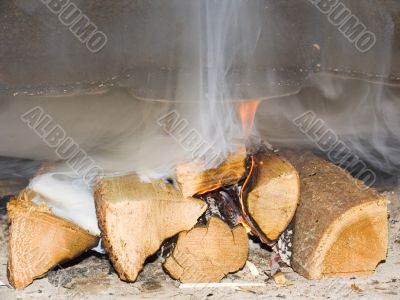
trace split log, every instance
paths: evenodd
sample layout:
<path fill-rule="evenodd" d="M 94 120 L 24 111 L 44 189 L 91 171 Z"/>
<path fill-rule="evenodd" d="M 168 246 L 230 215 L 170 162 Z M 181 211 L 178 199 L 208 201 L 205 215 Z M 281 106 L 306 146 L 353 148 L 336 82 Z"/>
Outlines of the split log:
<path fill-rule="evenodd" d="M 176 190 L 172 185 L 159 181 L 145 183 L 135 176 L 124 176 L 120 177 L 103 179 L 97 185 L 95 191 L 96 209 L 100 227 L 103 236 L 104 246 L 109 255 L 112 262 L 121 279 L 127 281 L 135 281 L 147 258 L 156 252 L 164 241 L 182 231 L 191 229 L 206 209 L 206 205 L 204 201 L 192 198 L 185 198 L 180 191 Z"/>
<path fill-rule="evenodd" d="M 294 229 L 292 266 L 294 270 L 309 279 L 317 279 L 341 275 L 350 276 L 373 273 L 378 263 L 386 258 L 388 240 L 387 201 L 384 196 L 372 189 L 367 187 L 360 181 L 353 178 L 344 170 L 310 153 L 299 154 L 291 152 L 285 154 L 298 170 L 301 178 L 301 194 L 300 203 L 295 216 Z"/>
<path fill-rule="evenodd" d="M 24 191 L 19 197 L 10 201 L 7 206 L 9 219 L 11 224 L 10 228 L 8 256 L 8 278 L 13 287 L 20 289 L 24 288 L 33 282 L 33 280 L 44 276 L 50 269 L 59 264 L 73 259 L 94 247 L 98 243 L 98 238 L 90 234 L 73 223 L 53 215 L 48 207 L 43 205 L 39 206 L 35 205 L 31 202 L 32 197 L 34 196 L 32 192 Z"/>
<path fill-rule="evenodd" d="M 165 261 L 164 267 L 173 278 L 179 280 L 183 283 L 195 283 L 218 282 L 229 273 L 235 272 L 239 270 L 245 265 L 248 255 L 248 237 L 245 229 L 241 224 L 232 229 L 220 219 L 216 217 L 211 217 L 206 226 L 197 226 L 192 230 L 179 233 L 178 241 L 172 253 Z"/>
<path fill-rule="evenodd" d="M 245 146 L 240 146 L 237 151 L 229 155 L 224 163 L 223 163 L 218 167 L 213 169 L 203 170 L 203 165 L 197 161 L 179 165 L 176 172 L 177 180 L 181 187 L 184 196 L 192 196 L 197 194 L 199 195 L 216 189 L 222 186 L 226 186 L 235 184 L 242 178 L 245 173 L 245 167 L 246 151 Z"/>
<path fill-rule="evenodd" d="M 273 241 L 277 240 L 280 235 L 287 227 L 291 221 L 295 213 L 298 203 L 300 195 L 300 184 L 298 172 L 287 160 L 280 156 L 275 154 L 264 154 L 254 157 L 252 169 L 254 172 L 249 175 L 248 181 L 253 181 L 251 190 L 246 196 L 242 196 L 245 212 L 251 219 L 261 230 L 268 240 Z M 247 190 L 247 180 L 243 186 L 242 190 Z"/>

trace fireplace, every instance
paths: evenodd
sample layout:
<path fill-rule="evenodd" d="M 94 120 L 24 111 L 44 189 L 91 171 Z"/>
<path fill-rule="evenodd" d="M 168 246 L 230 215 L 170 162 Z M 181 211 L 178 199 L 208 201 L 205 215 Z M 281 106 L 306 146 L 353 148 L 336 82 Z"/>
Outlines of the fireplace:
<path fill-rule="evenodd" d="M 53 294 L 77 298 L 108 294 L 115 297 L 133 294 L 145 297 L 178 295 L 183 298 L 192 293 L 211 298 L 229 296 L 236 290 L 250 298 L 264 295 L 297 297 L 340 295 L 396 296 L 400 278 L 394 267 L 400 258 L 399 237 L 399 196 L 398 185 L 400 149 L 400 96 L 399 27 L 400 5 L 394 0 L 347 1 L 343 0 L 170 0 L 126 0 L 114 1 L 42 0 L 30 3 L 15 0 L 0 4 L 0 98 L 0 185 L 2 229 L 1 244 L 4 267 L 0 272 L 0 295 Z M 93 289 L 97 281 L 105 286 Z"/>

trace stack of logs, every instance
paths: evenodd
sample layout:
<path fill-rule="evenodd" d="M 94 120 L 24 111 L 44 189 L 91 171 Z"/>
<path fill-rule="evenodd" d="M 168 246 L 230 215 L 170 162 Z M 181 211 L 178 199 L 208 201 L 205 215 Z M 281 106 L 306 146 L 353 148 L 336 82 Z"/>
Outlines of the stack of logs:
<path fill-rule="evenodd" d="M 216 169 L 203 170 L 200 164 L 193 162 L 177 166 L 176 185 L 162 181 L 144 182 L 134 175 L 101 179 L 95 187 L 94 193 L 98 220 L 105 249 L 121 279 L 130 282 L 135 281 L 147 258 L 157 252 L 168 239 L 174 238 L 174 246 L 164 261 L 164 268 L 172 277 L 184 283 L 220 281 L 227 274 L 240 270 L 246 262 L 248 255 L 248 234 L 255 236 L 261 243 L 274 246 L 290 224 L 295 233 L 286 244 L 290 262 L 294 270 L 309 279 L 317 279 L 331 276 L 365 274 L 372 273 L 379 262 L 385 259 L 387 248 L 387 200 L 374 190 L 365 186 L 342 169 L 308 152 L 301 153 L 288 151 L 277 154 L 263 150 L 249 155 L 243 146 Z M 32 203 L 32 193 L 26 190 L 8 204 L 10 226 L 8 272 L 10 283 L 17 288 L 24 288 L 57 264 L 73 259 L 96 245 L 99 239 L 76 225 L 54 215 L 45 205 L 37 206 Z"/>

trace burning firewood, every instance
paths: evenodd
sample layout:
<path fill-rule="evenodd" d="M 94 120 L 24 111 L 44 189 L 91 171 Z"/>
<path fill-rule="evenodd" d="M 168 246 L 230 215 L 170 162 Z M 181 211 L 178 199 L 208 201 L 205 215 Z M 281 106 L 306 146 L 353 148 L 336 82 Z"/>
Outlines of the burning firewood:
<path fill-rule="evenodd" d="M 192 196 L 198 194 L 204 194 L 205 192 L 214 190 L 222 186 L 235 184 L 240 180 L 245 173 L 245 168 L 246 150 L 244 146 L 241 146 L 237 151 L 228 156 L 225 162 L 216 168 L 203 171 L 202 163 L 196 162 L 185 163 L 178 166 L 176 174 L 178 182 L 181 186 L 184 196 Z"/>
<path fill-rule="evenodd" d="M 8 278 L 10 282 L 14 287 L 19 289 L 24 288 L 33 282 L 33 280 L 41 277 L 54 266 L 77 257 L 95 246 L 98 242 L 98 238 L 90 234 L 80 227 L 69 221 L 53 215 L 50 209 L 44 205 L 38 206 L 30 202 L 34 195 L 31 191 L 23 191 L 19 197 L 9 202 L 7 207 L 8 211 L 8 216 L 11 224 L 10 228 L 8 262 Z"/>
<path fill-rule="evenodd" d="M 146 259 L 157 251 L 165 240 L 182 231 L 191 229 L 206 209 L 206 204 L 202 200 L 191 198 L 185 198 L 180 191 L 176 190 L 172 185 L 159 181 L 145 183 L 135 176 L 124 176 L 120 177 L 103 179 L 97 184 L 95 193 L 97 214 L 104 241 L 104 245 L 117 272 L 122 280 L 129 281 L 135 281 Z"/>
<path fill-rule="evenodd" d="M 243 185 L 241 198 L 243 203 L 243 209 L 249 220 L 249 226 L 252 222 L 253 227 L 258 227 L 257 233 L 261 230 L 261 234 L 264 234 L 268 240 L 275 241 L 286 228 L 292 220 L 298 204 L 300 193 L 300 187 L 299 176 L 296 170 L 287 160 L 276 154 L 263 154 L 252 157 L 252 164 L 249 177 Z"/>
<path fill-rule="evenodd" d="M 248 256 L 248 239 L 246 231 L 244 227 L 239 225 L 232 229 L 220 219 L 216 217 L 211 217 L 206 226 L 200 225 L 189 231 L 181 232 L 179 235 L 177 244 L 172 253 L 165 261 L 164 266 L 172 277 L 179 280 L 183 283 L 197 283 L 218 282 L 229 273 L 235 272 L 242 268 L 245 264 Z"/>
<path fill-rule="evenodd" d="M 384 196 L 367 187 L 360 181 L 353 178 L 344 170 L 310 153 L 300 154 L 291 152 L 286 155 L 299 171 L 301 180 L 301 200 L 295 217 L 293 245 L 292 267 L 299 273 L 309 279 L 316 279 L 327 277 L 345 275 L 347 276 L 372 273 L 379 262 L 385 259 L 387 251 L 388 236 L 387 201 Z"/>
<path fill-rule="evenodd" d="M 252 234 L 260 238 L 262 242 L 269 245 L 273 245 L 283 231 L 287 228 L 293 217 L 298 204 L 300 193 L 300 185 L 299 176 L 295 168 L 286 160 L 280 156 L 263 151 L 258 154 L 253 156 L 249 156 L 246 162 L 247 172 L 247 176 L 245 181 L 230 187 L 224 187 L 200 196 L 208 203 L 209 207 L 205 215 L 206 219 L 211 215 L 215 215 L 220 217 L 231 226 L 243 223 L 248 227 Z"/>

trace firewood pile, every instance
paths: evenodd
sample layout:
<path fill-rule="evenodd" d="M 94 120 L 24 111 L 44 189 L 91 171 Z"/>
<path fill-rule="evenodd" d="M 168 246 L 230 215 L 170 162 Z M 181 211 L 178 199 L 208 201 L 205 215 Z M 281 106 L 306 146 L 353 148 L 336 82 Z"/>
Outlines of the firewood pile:
<path fill-rule="evenodd" d="M 8 268 L 9 281 L 16 288 L 24 288 L 59 264 L 69 261 L 98 245 L 100 238 L 104 248 L 121 280 L 134 283 L 143 268 L 147 259 L 162 249 L 165 257 L 163 268 L 171 277 L 183 283 L 208 283 L 221 281 L 227 274 L 236 272 L 245 266 L 249 252 L 249 236 L 277 252 L 296 272 L 309 279 L 318 279 L 326 277 L 371 274 L 379 263 L 386 258 L 388 238 L 387 201 L 385 197 L 352 177 L 344 170 L 309 152 L 284 151 L 276 153 L 260 147 L 256 150 L 247 150 L 242 146 L 217 168 L 205 170 L 196 162 L 183 163 L 177 167 L 175 181 L 167 182 L 163 180 L 144 182 L 136 175 L 102 178 L 95 184 L 93 193 L 100 234 L 88 231 L 71 221 L 56 215 L 43 203 L 39 205 L 32 201 L 36 196 L 33 191 L 26 189 L 8 203 L 8 214 L 10 225 Z"/>

